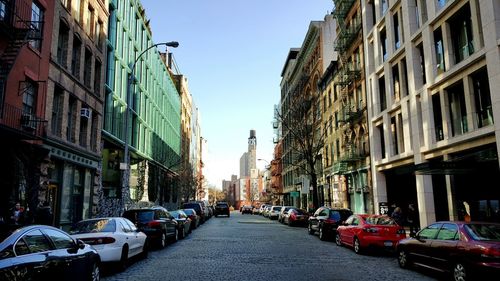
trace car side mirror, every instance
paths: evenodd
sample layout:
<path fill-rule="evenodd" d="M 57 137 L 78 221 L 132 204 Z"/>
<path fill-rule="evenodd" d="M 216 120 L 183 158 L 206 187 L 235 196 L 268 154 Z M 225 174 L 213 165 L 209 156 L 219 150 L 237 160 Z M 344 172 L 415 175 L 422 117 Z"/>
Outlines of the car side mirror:
<path fill-rule="evenodd" d="M 76 241 L 76 248 L 80 249 L 84 249 L 85 248 L 85 244 L 82 240 L 78 239 Z"/>

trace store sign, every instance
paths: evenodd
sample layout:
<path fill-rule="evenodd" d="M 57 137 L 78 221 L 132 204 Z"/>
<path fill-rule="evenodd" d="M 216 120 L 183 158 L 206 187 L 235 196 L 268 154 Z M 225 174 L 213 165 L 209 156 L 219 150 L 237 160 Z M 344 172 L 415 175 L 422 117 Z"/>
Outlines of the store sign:
<path fill-rule="evenodd" d="M 389 209 L 388 203 L 386 202 L 379 202 L 379 214 L 382 215 L 388 215 Z"/>

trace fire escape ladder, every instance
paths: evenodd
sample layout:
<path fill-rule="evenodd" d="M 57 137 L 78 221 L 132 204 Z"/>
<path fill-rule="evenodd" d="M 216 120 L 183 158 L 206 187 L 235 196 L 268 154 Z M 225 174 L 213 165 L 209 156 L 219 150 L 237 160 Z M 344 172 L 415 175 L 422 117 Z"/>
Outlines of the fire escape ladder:
<path fill-rule="evenodd" d="M 18 0 L 14 1 L 4 0 L 0 0 L 0 28 L 2 35 L 8 38 L 8 42 L 2 54 L 0 54 L 0 80 L 5 80 L 8 76 L 18 56 L 23 45 L 32 40 L 42 39 L 43 21 L 32 21 L 32 12 L 31 5 L 25 0 Z"/>

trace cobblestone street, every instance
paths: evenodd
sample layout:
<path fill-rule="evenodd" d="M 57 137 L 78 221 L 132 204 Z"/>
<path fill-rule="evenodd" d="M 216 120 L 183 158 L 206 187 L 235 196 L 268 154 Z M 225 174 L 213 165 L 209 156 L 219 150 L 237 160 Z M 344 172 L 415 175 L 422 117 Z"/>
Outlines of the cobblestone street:
<path fill-rule="evenodd" d="M 122 280 L 241 280 L 329 280 L 434 280 L 437 275 L 415 270 L 400 269 L 394 256 L 389 254 L 377 254 L 357 255 L 349 248 L 339 247 L 332 241 L 328 242 L 320 241 L 317 236 L 308 235 L 305 227 L 290 227 L 257 215 L 242 215 L 238 212 L 233 212 L 230 218 L 222 217 L 211 219 L 194 231 L 185 239 L 169 245 L 165 249 L 152 251 L 147 259 L 138 261 L 121 273 L 107 273 L 103 280 L 107 281 Z"/>

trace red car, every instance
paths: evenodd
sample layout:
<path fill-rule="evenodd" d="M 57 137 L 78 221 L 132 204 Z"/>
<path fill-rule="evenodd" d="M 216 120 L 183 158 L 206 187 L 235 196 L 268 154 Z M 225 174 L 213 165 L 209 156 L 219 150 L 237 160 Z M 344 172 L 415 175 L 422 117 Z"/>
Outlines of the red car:
<path fill-rule="evenodd" d="M 497 276 L 496 280 L 500 274 L 500 223 L 442 221 L 431 224 L 417 233 L 414 237 L 401 240 L 397 247 L 398 251 L 398 260 L 400 267 L 405 268 L 411 265 L 421 266 L 442 272 L 450 272 L 453 276 L 453 280 L 485 280 L 492 276 Z"/>
<path fill-rule="evenodd" d="M 283 216 L 283 221 L 284 223 L 290 225 L 288 226 L 299 225 L 303 225 L 307 224 L 309 216 L 307 212 L 304 210 L 296 208 L 290 208 Z"/>
<path fill-rule="evenodd" d="M 382 215 L 352 215 L 347 219 L 345 223 L 337 228 L 336 243 L 338 246 L 345 245 L 353 247 L 354 251 L 359 254 L 366 248 L 372 247 L 387 248 L 385 249 L 395 250 L 400 240 L 406 238 L 406 233 L 403 227 L 399 226 L 393 219 L 388 216 Z"/>

